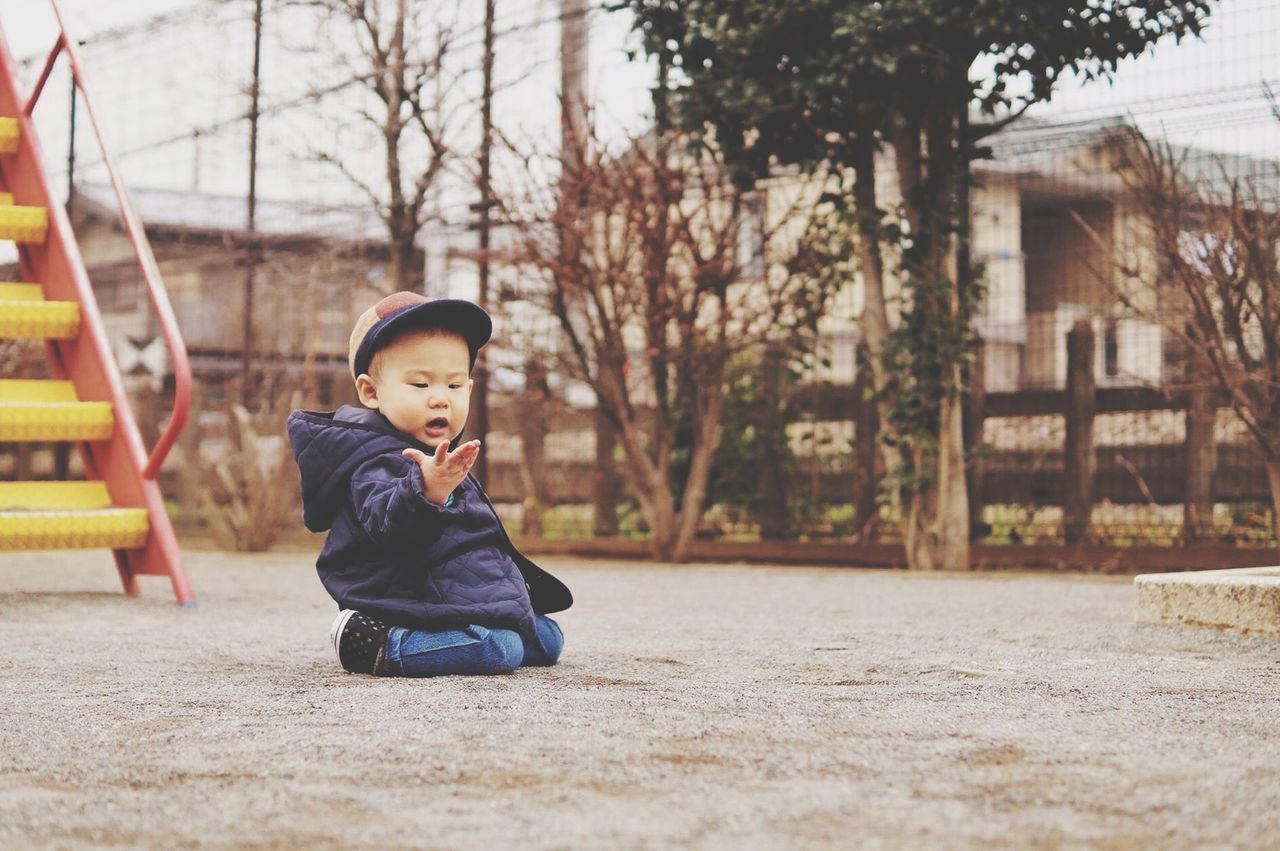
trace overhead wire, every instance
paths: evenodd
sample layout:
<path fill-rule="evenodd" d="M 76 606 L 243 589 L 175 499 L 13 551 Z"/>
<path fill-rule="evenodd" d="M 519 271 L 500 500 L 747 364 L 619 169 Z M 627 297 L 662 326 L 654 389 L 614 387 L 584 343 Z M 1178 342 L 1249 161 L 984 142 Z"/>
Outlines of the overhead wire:
<path fill-rule="evenodd" d="M 209 137 L 247 121 L 250 115 L 247 110 L 218 120 L 186 128 L 181 132 L 118 151 L 114 158 L 121 160 L 176 144 L 188 142 L 195 137 Z M 157 16 L 141 24 L 115 28 L 104 33 L 102 38 L 92 37 L 94 46 L 103 41 L 118 41 L 142 34 L 151 35 L 199 16 L 195 11 Z M 261 106 L 259 115 L 276 115 L 294 109 L 319 103 L 329 97 L 365 81 L 367 77 L 355 76 L 341 82 L 291 98 Z M 590 6 L 581 12 L 559 13 L 508 27 L 495 34 L 495 38 L 538 29 L 549 24 L 600 11 L 611 11 L 608 6 Z M 450 49 L 456 53 L 482 46 L 481 40 L 469 44 L 453 45 Z M 463 36 L 482 30 L 482 25 L 463 30 Z M 84 167 L 100 166 L 102 159 L 83 162 Z M 23 61 L 34 61 L 43 57 L 33 56 Z M 226 8 L 228 4 L 211 4 Z"/>
<path fill-rule="evenodd" d="M 1280 79 L 1275 78 L 1179 93 L 1151 96 L 1120 103 L 1111 103 L 1054 114 L 1050 125 L 1028 125 L 1025 132 L 1016 124 L 1004 131 L 1000 150 L 1014 156 L 1033 152 L 1041 156 L 1066 151 L 1079 143 L 1081 129 L 1112 115 L 1127 123 L 1159 127 L 1163 136 L 1192 136 L 1265 120 L 1267 113 L 1262 87 L 1265 83 L 1280 91 Z M 237 9 L 236 4 L 204 2 L 185 10 L 159 15 L 138 23 L 90 34 L 83 49 L 99 49 L 140 37 L 148 37 L 150 50 L 156 48 L 154 36 L 179 30 L 183 25 L 207 15 L 210 7 L 220 11 Z M 246 109 L 120 150 L 116 157 L 122 160 L 202 139 L 214 139 L 241 126 L 250 117 Z M 264 105 L 259 114 L 276 116 L 321 103 L 368 79 L 355 76 L 328 86 Z M 569 19 L 561 10 L 502 28 L 496 35 L 502 39 Z M 461 53 L 482 46 L 481 24 L 458 30 L 451 49 Z M 612 11 L 617 5 L 601 3 L 569 15 Z M 171 42 L 161 49 L 175 54 L 183 50 L 182 42 Z M 121 53 L 104 53 L 98 58 L 120 56 L 125 63 L 132 58 Z M 90 158 L 80 164 L 89 169 L 101 163 Z M 534 70 L 553 62 L 548 59 L 535 62 Z M 235 19 L 231 16 L 222 15 L 221 22 Z"/>

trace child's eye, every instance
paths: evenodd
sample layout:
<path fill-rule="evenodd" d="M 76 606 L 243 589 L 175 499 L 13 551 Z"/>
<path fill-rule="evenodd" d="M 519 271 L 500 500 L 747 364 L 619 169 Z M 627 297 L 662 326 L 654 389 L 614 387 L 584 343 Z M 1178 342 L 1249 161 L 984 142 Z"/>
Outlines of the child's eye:
<path fill-rule="evenodd" d="M 424 389 L 428 387 L 427 383 L 416 382 L 411 384 L 414 387 Z"/>
<path fill-rule="evenodd" d="M 462 385 L 458 384 L 451 384 L 449 389 L 455 389 L 453 390 L 461 389 Z"/>

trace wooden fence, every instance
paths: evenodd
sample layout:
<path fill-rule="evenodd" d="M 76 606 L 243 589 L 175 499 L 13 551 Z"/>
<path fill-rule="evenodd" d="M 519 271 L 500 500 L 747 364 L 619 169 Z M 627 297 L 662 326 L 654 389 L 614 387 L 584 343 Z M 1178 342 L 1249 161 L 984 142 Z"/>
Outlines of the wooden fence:
<path fill-rule="evenodd" d="M 966 402 L 966 443 L 973 453 L 969 485 L 972 514 L 979 517 L 981 505 L 1061 506 L 1063 538 L 1069 544 L 1087 540 L 1093 508 L 1098 504 L 1184 506 L 1184 535 L 1187 540 L 1209 535 L 1214 503 L 1267 503 L 1271 499 L 1261 453 L 1249 441 L 1216 442 L 1214 425 L 1218 410 L 1229 405 L 1224 393 L 1207 386 L 1098 387 L 1093 379 L 1093 330 L 1082 322 L 1068 336 L 1068 375 L 1066 388 L 983 393 L 972 391 Z M 853 446 L 842 463 L 815 465 L 811 475 L 814 498 L 826 504 L 869 504 L 868 495 L 855 491 L 877 484 L 856 468 L 867 463 L 875 437 L 875 416 L 859 387 L 852 385 L 810 384 L 793 387 L 787 394 L 790 422 L 853 423 Z M 580 458 L 543 462 L 547 500 L 552 504 L 589 503 L 601 472 L 595 453 L 585 448 Z M 1150 414 L 1156 412 L 1180 412 L 1184 438 L 1177 443 L 1158 433 L 1145 443 L 1140 435 L 1121 446 L 1100 445 L 1095 438 L 1097 418 L 1110 414 Z M 1017 422 L 1046 417 L 1061 417 L 1059 444 L 1029 448 L 983 448 L 975 438 L 987 431 L 988 421 Z M 489 491 L 500 503 L 524 500 L 528 473 L 517 459 L 491 461 Z M 491 430 L 536 442 L 540 435 L 526 406 L 515 403 L 497 405 L 491 415 Z M 595 410 L 560 408 L 549 419 L 556 434 L 592 435 L 595 425 Z"/>
<path fill-rule="evenodd" d="M 984 393 L 972 390 L 965 406 L 966 442 L 973 454 L 969 482 L 971 514 L 980 518 L 982 506 L 1062 507 L 1061 537 L 1068 545 L 1088 540 L 1093 510 L 1098 504 L 1183 506 L 1183 540 L 1210 538 L 1214 504 L 1269 504 L 1270 496 L 1262 454 L 1247 440 L 1219 441 L 1215 435 L 1217 412 L 1229 404 L 1224 394 L 1207 386 L 1097 387 L 1093 377 L 1093 330 L 1083 322 L 1069 333 L 1067 388 Z M 531 479 L 541 477 L 544 501 L 550 505 L 591 504 L 607 473 L 609 452 L 596 447 L 597 411 L 542 401 L 496 396 L 492 398 L 488 491 L 497 503 L 522 503 L 530 491 Z M 805 384 L 785 390 L 788 422 L 850 424 L 851 449 L 839 460 L 800 459 L 809 466 L 804 480 L 812 502 L 827 505 L 855 505 L 859 514 L 872 504 L 877 481 L 865 472 L 872 462 L 877 429 L 874 409 L 858 385 Z M 60 478 L 78 474 L 78 458 L 49 446 L 0 446 L 0 478 Z M 1180 413 L 1179 442 L 1170 441 L 1168 432 L 1110 447 L 1095 440 L 1097 418 L 1112 414 L 1151 414 L 1155 412 Z M 980 435 L 1045 417 L 1057 418 L 1052 440 L 1032 446 L 982 446 Z M 206 430 L 204 439 L 218 439 Z"/>

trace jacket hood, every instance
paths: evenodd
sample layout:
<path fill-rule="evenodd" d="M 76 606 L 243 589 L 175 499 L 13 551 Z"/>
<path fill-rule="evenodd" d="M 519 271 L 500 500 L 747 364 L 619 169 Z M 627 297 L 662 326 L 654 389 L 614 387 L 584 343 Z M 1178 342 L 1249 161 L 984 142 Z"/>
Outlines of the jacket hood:
<path fill-rule="evenodd" d="M 300 470 L 304 524 L 311 532 L 327 531 L 344 504 L 348 494 L 352 475 L 361 464 L 376 456 L 389 453 L 399 454 L 407 446 L 431 451 L 397 430 L 378 411 L 350 406 L 344 406 L 333 412 L 294 411 L 288 418 L 287 430 L 295 460 Z"/>

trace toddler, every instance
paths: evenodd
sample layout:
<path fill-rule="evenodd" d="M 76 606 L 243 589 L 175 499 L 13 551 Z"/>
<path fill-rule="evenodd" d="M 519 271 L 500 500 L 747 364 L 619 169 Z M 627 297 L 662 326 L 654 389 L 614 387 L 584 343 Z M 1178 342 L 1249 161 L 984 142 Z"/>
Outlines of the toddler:
<path fill-rule="evenodd" d="M 573 598 L 565 585 L 516 550 L 479 483 L 469 474 L 481 449 L 478 440 L 458 444 L 468 415 L 475 357 L 493 334 L 490 315 L 472 302 L 401 292 L 383 298 L 358 318 L 349 343 L 349 363 L 362 407 L 344 406 L 331 413 L 296 411 L 289 416 L 288 433 L 302 475 L 303 519 L 308 530 L 329 532 L 316 566 L 323 585 L 341 608 L 331 627 L 331 639 L 341 667 L 350 672 L 391 676 L 426 677 L 450 674 L 503 674 L 523 665 L 555 665 L 563 646 L 562 630 L 547 614 L 569 608 Z"/>

